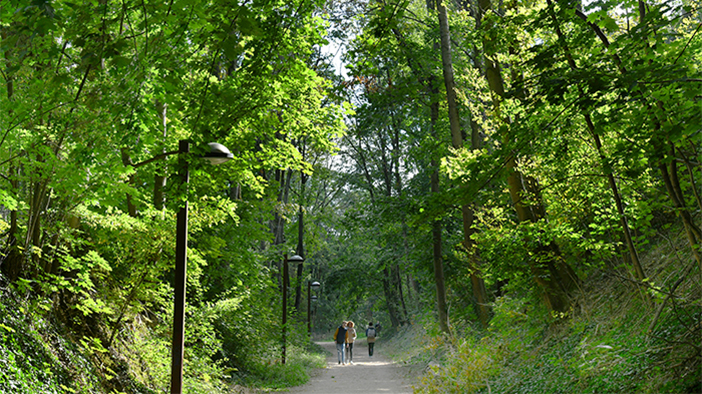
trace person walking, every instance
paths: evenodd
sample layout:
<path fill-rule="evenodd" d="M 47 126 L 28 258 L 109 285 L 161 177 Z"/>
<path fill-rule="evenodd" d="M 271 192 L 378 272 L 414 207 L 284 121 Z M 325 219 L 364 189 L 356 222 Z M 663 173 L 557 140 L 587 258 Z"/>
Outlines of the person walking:
<path fill-rule="evenodd" d="M 347 334 L 346 345 L 347 355 L 346 359 L 349 364 L 353 364 L 353 348 L 354 342 L 357 336 L 356 330 L 355 330 L 353 321 L 347 321 Z"/>
<path fill-rule="evenodd" d="M 336 330 L 334 335 L 334 339 L 336 343 L 337 354 L 338 358 L 338 364 L 345 365 L 345 345 L 347 340 L 348 334 L 346 326 L 348 322 L 344 321 L 340 325 Z"/>
<path fill-rule="evenodd" d="M 373 357 L 375 339 L 376 341 L 377 332 L 374 326 L 373 327 L 373 322 L 369 322 L 368 327 L 365 332 L 366 333 L 367 341 L 368 345 L 369 357 Z"/>

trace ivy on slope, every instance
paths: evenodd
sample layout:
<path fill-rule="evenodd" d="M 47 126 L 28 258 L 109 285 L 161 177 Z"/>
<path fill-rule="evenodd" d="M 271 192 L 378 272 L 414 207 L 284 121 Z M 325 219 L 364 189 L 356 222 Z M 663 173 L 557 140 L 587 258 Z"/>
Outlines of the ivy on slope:
<path fill-rule="evenodd" d="M 56 394 L 86 392 L 93 392 L 99 385 L 89 359 L 83 355 L 79 345 L 68 340 L 63 333 L 58 333 L 47 317 L 41 315 L 46 312 L 46 304 L 40 301 L 23 298 L 17 293 L 12 294 L 4 288 L 0 305 L 0 380 L 0 393 L 31 393 Z"/>

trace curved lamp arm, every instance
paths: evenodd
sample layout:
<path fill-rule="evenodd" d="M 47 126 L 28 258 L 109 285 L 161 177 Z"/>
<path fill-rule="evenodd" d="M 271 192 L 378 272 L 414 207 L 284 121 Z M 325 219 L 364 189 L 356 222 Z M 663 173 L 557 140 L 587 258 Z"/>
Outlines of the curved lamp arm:
<path fill-rule="evenodd" d="M 221 144 L 214 142 L 207 143 L 209 147 L 209 152 L 200 157 L 208 160 L 211 164 L 216 165 L 221 164 L 232 159 L 233 155 L 226 147 Z M 134 168 L 138 168 L 147 164 L 164 159 L 166 157 L 180 153 L 179 149 L 160 154 L 139 163 L 128 163 Z"/>

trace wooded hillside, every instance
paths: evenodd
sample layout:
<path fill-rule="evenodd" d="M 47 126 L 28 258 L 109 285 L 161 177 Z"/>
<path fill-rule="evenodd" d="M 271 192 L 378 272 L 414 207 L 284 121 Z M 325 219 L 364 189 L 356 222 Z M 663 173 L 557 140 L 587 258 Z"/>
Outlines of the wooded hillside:
<path fill-rule="evenodd" d="M 559 392 L 547 374 L 533 373 L 536 364 L 554 366 L 582 392 L 701 392 L 702 274 L 702 9 L 698 1 L 575 1 L 297 0 L 37 1 L 8 0 L 0 3 L 0 313 L 0 392 L 165 393 L 170 385 L 178 212 L 188 212 L 184 393 L 223 393 L 244 386 L 274 389 L 304 382 L 312 361 L 307 321 L 316 337 L 327 339 L 342 319 L 381 322 L 387 335 L 422 326 L 416 346 L 440 349 L 417 386 L 418 392 L 491 392 L 483 382 L 506 374 L 504 360 L 514 356 L 511 373 L 542 377 L 531 387 L 500 381 L 503 392 Z M 637 345 L 636 357 L 586 358 L 587 346 L 613 346 L 594 339 L 637 325 L 625 347 Z M 213 141 L 230 149 L 233 159 L 216 167 L 201 159 Z M 524 353 L 526 349 L 543 349 L 557 342 L 573 344 L 552 353 Z M 502 354 L 502 361 L 477 365 L 481 354 Z M 601 305 L 625 305 L 616 316 L 604 314 Z M 531 360 L 523 354 L 546 354 L 553 361 Z M 304 258 L 301 264 L 283 264 L 293 254 Z M 191 153 L 178 153 L 179 142 L 188 141 Z M 601 332 L 597 322 L 618 319 Z M 189 182 L 183 182 L 184 162 L 190 170 Z"/>

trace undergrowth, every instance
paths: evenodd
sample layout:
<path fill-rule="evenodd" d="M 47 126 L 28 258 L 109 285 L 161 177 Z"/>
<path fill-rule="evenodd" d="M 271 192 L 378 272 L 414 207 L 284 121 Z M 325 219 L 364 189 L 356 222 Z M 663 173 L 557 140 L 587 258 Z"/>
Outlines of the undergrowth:
<path fill-rule="evenodd" d="M 665 287 L 641 289 L 604 269 L 591 275 L 575 301 L 571 314 L 562 318 L 552 317 L 542 303 L 530 296 L 507 295 L 497 299 L 493 306 L 494 314 L 487 330 L 481 330 L 460 322 L 452 326 L 452 336 L 440 334 L 432 316 L 399 331 L 386 346 L 386 350 L 408 368 L 413 377 L 415 393 L 487 393 L 592 394 L 615 393 L 668 394 L 702 393 L 700 344 L 702 313 L 699 284 L 695 277 L 688 277 L 685 288 L 678 288 L 676 297 L 670 297 L 653 331 L 649 333 L 649 327 L 658 308 L 665 298 Z M 680 271 L 658 269 L 654 259 L 649 259 L 648 272 L 657 272 L 657 277 L 672 278 Z M 649 298 L 642 295 L 648 290 Z"/>
<path fill-rule="evenodd" d="M 286 364 L 281 364 L 279 359 L 275 355 L 265 359 L 261 359 L 251 364 L 246 372 L 237 375 L 237 385 L 253 389 L 257 392 L 265 392 L 276 391 L 290 387 L 302 385 L 309 381 L 309 371 L 322 368 L 326 365 L 326 351 L 321 347 L 313 343 L 309 343 L 304 346 L 288 346 Z"/>
<path fill-rule="evenodd" d="M 79 335 L 75 326 L 69 327 L 54 315 L 55 308 L 31 294 L 2 286 L 0 293 L 0 394 L 40 394 L 149 394 L 166 392 L 170 381 L 170 340 L 168 326 L 162 320 L 132 319 L 112 346 L 105 348 L 104 336 Z M 290 335 L 286 364 L 280 364 L 280 349 L 277 343 L 252 343 L 250 348 L 240 348 L 241 360 L 246 360 L 245 368 L 231 368 L 221 359 L 206 356 L 211 350 L 202 349 L 208 343 L 186 344 L 184 392 L 203 394 L 257 393 L 277 391 L 287 387 L 305 384 L 309 379 L 308 372 L 324 366 L 326 355 L 324 349 L 309 341 L 305 334 Z M 196 319 L 197 310 L 193 309 L 190 319 Z M 297 333 L 307 333 L 301 326 Z M 253 351 L 261 348 L 270 350 L 263 352 Z M 95 333 L 101 331 L 93 327 Z"/>
<path fill-rule="evenodd" d="M 2 289 L 0 308 L 0 382 L 0 393 L 40 393 L 44 394 L 61 393 L 91 393 L 100 386 L 90 360 L 83 356 L 79 341 L 74 342 L 66 339 L 65 333 L 60 332 L 47 315 L 37 318 L 37 311 L 46 312 L 45 306 L 29 298 L 18 297 L 7 289 Z"/>

